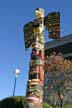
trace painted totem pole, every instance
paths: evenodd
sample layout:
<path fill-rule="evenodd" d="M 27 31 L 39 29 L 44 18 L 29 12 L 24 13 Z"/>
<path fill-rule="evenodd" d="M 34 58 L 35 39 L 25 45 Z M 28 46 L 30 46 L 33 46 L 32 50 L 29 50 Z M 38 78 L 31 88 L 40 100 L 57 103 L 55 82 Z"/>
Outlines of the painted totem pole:
<path fill-rule="evenodd" d="M 55 34 L 56 36 L 55 32 L 56 34 L 57 32 L 57 37 L 55 36 L 56 40 L 57 39 L 59 38 L 59 28 L 57 24 L 56 29 L 54 28 L 53 30 L 54 25 L 53 24 L 53 28 L 51 24 L 51 20 L 49 25 L 48 18 L 50 18 L 49 14 L 47 17 L 44 17 L 44 9 L 40 8 L 37 8 L 36 11 L 36 18 L 32 23 L 32 21 L 28 23 L 24 26 L 24 34 L 25 48 L 27 49 L 31 46 L 32 46 L 31 59 L 30 58 L 29 69 L 29 76 L 27 84 L 26 99 L 26 103 L 25 108 L 42 108 L 43 91 L 44 79 L 44 24 L 46 27 L 50 32 L 51 33 L 54 33 L 54 36 Z M 54 37 L 52 34 L 49 35 L 52 36 L 53 36 L 53 39 Z M 51 26 L 52 28 L 51 30 Z M 52 30 L 52 32 L 50 31 Z"/>
<path fill-rule="evenodd" d="M 44 10 L 40 8 L 41 9 L 36 9 L 36 18 L 33 23 L 33 27 L 32 31 L 33 29 L 32 33 L 33 32 L 32 36 L 33 34 L 32 44 L 31 42 L 32 46 L 32 50 L 30 63 L 29 78 L 27 85 L 26 101 L 27 103 L 26 108 L 42 108 L 42 102 L 43 94 L 43 90 L 44 74 L 44 67 L 43 69 L 44 65 Z"/>

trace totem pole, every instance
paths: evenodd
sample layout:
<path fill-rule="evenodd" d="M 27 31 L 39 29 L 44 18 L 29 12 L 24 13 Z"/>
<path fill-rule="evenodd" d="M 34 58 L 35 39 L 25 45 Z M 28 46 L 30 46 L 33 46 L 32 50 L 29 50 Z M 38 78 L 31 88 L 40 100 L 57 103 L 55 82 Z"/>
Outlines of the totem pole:
<path fill-rule="evenodd" d="M 26 97 L 26 103 L 25 108 L 42 108 L 43 93 L 44 77 L 44 24 L 46 27 L 46 29 L 48 29 L 50 35 L 48 36 L 51 38 L 55 39 L 59 39 L 60 34 L 59 33 L 59 19 L 57 19 L 59 16 L 60 15 L 56 16 L 57 13 L 55 12 L 49 14 L 51 15 L 46 15 L 48 16 L 44 17 L 44 9 L 40 8 L 37 8 L 36 11 L 36 18 L 32 23 L 32 21 L 26 24 L 23 29 L 24 29 L 24 38 L 26 51 L 30 46 L 32 46 L 32 50 L 31 57 L 29 65 L 29 76 L 27 84 Z M 54 18 L 57 20 L 51 21 Z"/>

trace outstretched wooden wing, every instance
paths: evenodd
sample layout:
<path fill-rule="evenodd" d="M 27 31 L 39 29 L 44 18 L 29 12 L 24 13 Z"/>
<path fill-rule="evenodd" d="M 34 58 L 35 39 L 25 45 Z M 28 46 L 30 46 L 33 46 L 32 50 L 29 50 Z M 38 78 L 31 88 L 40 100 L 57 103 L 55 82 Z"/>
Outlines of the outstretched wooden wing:
<path fill-rule="evenodd" d="M 31 46 L 33 38 L 33 22 L 30 22 L 26 24 L 23 29 L 24 33 L 25 48 L 26 50 Z"/>
<path fill-rule="evenodd" d="M 58 12 L 51 12 L 53 13 L 49 13 L 44 19 L 44 26 L 45 24 L 47 31 L 48 29 L 49 34 L 49 38 L 55 39 L 59 40 L 60 38 L 60 13 Z"/>

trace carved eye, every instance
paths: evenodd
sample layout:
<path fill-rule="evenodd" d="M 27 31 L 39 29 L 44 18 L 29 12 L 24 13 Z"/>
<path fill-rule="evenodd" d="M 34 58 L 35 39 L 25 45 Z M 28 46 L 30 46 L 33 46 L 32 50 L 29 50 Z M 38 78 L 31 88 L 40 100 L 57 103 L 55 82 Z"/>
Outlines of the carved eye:
<path fill-rule="evenodd" d="M 39 79 L 39 73 L 31 73 L 33 74 L 29 75 L 29 79 L 32 79 L 30 80 L 35 79 Z"/>

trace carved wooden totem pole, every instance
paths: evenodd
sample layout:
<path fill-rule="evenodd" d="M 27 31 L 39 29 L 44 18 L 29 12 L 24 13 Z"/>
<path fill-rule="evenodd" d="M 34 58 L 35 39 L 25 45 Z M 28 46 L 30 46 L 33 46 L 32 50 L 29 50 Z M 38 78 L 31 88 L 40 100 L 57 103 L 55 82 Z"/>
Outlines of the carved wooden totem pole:
<path fill-rule="evenodd" d="M 30 47 L 31 46 L 32 46 L 32 50 L 31 57 L 29 65 L 29 76 L 27 84 L 26 99 L 26 103 L 25 108 L 42 108 L 43 90 L 44 80 L 44 25 L 45 25 L 49 32 L 49 37 L 55 39 L 59 39 L 60 33 L 59 35 L 60 31 L 59 33 L 60 29 L 59 24 L 60 23 L 59 20 L 59 12 L 57 13 L 55 12 L 51 13 L 45 17 L 44 16 L 44 9 L 40 8 L 37 8 L 36 11 L 36 18 L 32 23 L 32 21 L 26 24 L 23 29 L 24 29 L 24 35 L 25 47 L 26 49 Z M 51 20 L 54 19 L 56 20 Z"/>

